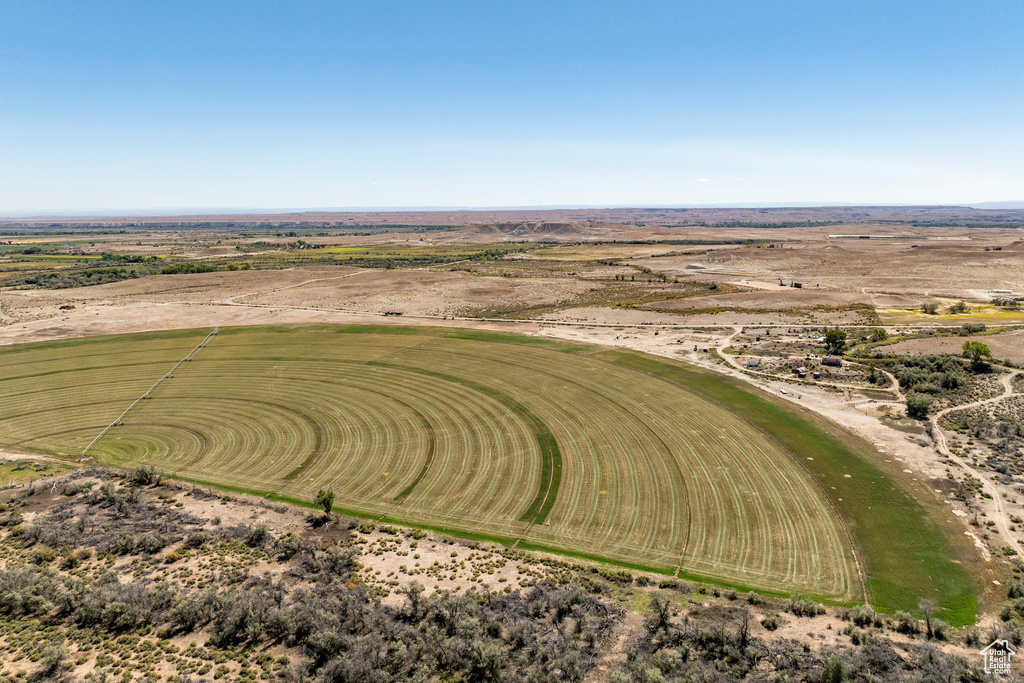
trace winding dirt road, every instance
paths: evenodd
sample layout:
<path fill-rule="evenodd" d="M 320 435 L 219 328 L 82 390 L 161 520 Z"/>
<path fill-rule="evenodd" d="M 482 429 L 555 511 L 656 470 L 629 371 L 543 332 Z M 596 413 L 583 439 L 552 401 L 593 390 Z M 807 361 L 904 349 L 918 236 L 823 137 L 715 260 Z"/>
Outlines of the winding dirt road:
<path fill-rule="evenodd" d="M 946 438 L 939 424 L 939 420 L 949 413 L 998 402 L 1014 395 L 1013 384 L 1013 378 L 1022 371 L 1013 369 L 1004 376 L 1000 381 L 1004 388 L 1004 392 L 999 396 L 962 405 L 950 407 L 938 412 L 930 418 L 933 437 L 937 450 L 943 455 L 954 462 L 965 471 L 981 481 L 983 486 L 992 497 L 997 514 L 996 524 L 1000 532 L 1009 542 L 1018 540 L 1010 533 L 1007 514 L 1005 511 L 999 490 L 989 479 L 963 459 L 955 455 L 949 450 Z"/>

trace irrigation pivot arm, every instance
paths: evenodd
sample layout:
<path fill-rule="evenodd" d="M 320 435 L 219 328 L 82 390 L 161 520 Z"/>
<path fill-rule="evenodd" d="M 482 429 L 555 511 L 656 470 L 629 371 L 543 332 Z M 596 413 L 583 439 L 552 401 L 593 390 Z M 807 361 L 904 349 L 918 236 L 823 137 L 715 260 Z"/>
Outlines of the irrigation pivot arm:
<path fill-rule="evenodd" d="M 216 335 L 220 328 L 214 328 L 206 337 L 183 358 L 176 363 L 172 368 L 155 382 L 150 388 L 134 401 L 116 418 L 103 429 L 83 450 L 80 456 L 80 460 L 85 460 L 87 452 L 113 427 L 122 424 L 123 419 L 138 403 L 150 397 L 151 392 L 163 381 L 173 376 L 174 371 L 183 363 L 189 361 L 199 348 L 203 348 L 210 338 Z"/>

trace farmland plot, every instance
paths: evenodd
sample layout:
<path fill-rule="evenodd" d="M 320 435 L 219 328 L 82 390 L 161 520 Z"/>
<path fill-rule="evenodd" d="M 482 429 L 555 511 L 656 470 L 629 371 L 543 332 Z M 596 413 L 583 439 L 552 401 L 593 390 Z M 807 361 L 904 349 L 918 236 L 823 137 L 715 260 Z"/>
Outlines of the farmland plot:
<path fill-rule="evenodd" d="M 565 348 L 541 343 L 509 344 L 487 337 L 437 331 L 364 328 L 255 328 L 222 331 L 89 450 L 99 461 L 117 465 L 152 464 L 175 476 L 308 501 L 319 487 L 334 487 L 340 507 L 359 513 L 510 540 L 749 587 L 846 600 L 861 594 L 851 538 L 819 485 L 785 447 L 735 413 L 676 382 L 599 358 L 589 347 Z M 71 457 L 201 339 L 204 333 L 119 337 L 12 349 L 0 352 L 0 443 Z"/>

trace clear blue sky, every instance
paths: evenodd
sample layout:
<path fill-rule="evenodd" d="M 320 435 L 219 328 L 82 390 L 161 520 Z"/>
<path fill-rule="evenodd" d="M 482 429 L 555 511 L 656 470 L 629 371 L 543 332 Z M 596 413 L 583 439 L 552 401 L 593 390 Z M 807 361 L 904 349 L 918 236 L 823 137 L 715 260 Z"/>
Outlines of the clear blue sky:
<path fill-rule="evenodd" d="M 1024 1 L 885 0 L 607 2 L 519 1 L 197 2 L 63 2 L 0 0 L 0 212 L 231 207 L 638 205 L 805 202 L 957 203 L 1024 199 Z"/>

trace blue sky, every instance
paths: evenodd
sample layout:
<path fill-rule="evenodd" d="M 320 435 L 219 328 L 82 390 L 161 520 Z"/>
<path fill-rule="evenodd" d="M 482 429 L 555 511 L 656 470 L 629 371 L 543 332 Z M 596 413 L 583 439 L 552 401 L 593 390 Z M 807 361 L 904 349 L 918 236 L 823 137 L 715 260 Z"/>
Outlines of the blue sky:
<path fill-rule="evenodd" d="M 1024 2 L 863 1 L 489 2 L 171 2 L 63 2 L 0 0 L 0 213 L 118 209 L 574 205 L 663 205 L 803 202 L 960 203 L 1024 199 Z"/>

